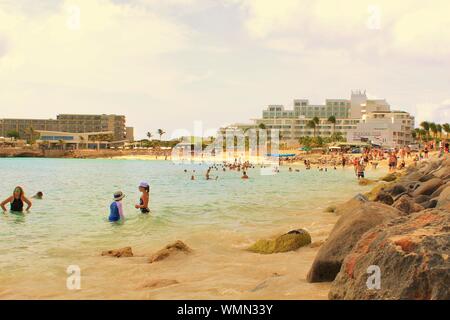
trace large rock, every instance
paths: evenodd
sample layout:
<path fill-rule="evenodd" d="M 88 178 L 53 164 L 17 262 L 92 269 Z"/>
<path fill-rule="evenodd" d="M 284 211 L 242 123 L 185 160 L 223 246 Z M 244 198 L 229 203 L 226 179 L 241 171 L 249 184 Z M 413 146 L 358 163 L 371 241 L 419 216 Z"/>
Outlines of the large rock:
<path fill-rule="evenodd" d="M 361 202 L 356 206 L 349 206 L 347 211 L 343 212 L 330 234 L 327 240 L 321 247 L 307 276 L 308 282 L 320 282 L 333 281 L 336 275 L 340 270 L 342 262 L 347 254 L 351 251 L 360 238 L 365 232 L 379 224 L 402 215 L 402 212 L 394 208 L 384 204 L 375 202 Z"/>
<path fill-rule="evenodd" d="M 385 203 L 383 204 L 391 205 L 395 202 L 394 201 L 393 197 L 389 194 L 385 192 L 380 192 L 375 199 L 376 202 Z"/>
<path fill-rule="evenodd" d="M 192 248 L 191 250 L 186 244 L 179 240 L 177 240 L 177 241 L 168 245 L 162 249 L 150 256 L 148 261 L 151 263 L 157 262 L 163 260 L 180 253 L 188 254 L 192 252 Z"/>
<path fill-rule="evenodd" d="M 345 259 L 338 275 L 332 285 L 329 294 L 329 299 L 446 299 L 450 299 L 450 212 L 443 210 L 431 209 L 389 221 L 372 229 L 365 234 Z M 380 270 L 379 287 L 374 286 L 376 268 Z"/>
<path fill-rule="evenodd" d="M 414 202 L 414 199 L 407 195 L 403 195 L 398 199 L 397 199 L 393 205 L 393 207 L 407 214 L 418 212 L 424 209 L 424 207 L 419 204 Z"/>
<path fill-rule="evenodd" d="M 437 208 L 441 208 L 447 206 L 449 203 L 450 205 L 450 186 L 448 186 L 441 192 L 437 200 L 437 204 L 436 205 Z"/>
<path fill-rule="evenodd" d="M 124 247 L 124 248 L 116 249 L 111 250 L 103 251 L 101 255 L 104 256 L 122 257 L 133 257 L 132 247 Z"/>
<path fill-rule="evenodd" d="M 433 178 L 423 183 L 413 192 L 413 196 L 426 195 L 430 195 L 440 187 L 443 183 L 442 179 L 437 178 Z"/>
<path fill-rule="evenodd" d="M 306 231 L 302 229 L 293 230 L 274 239 L 264 240 L 259 240 L 254 244 L 248 248 L 249 251 L 257 253 L 266 254 L 278 253 L 292 251 L 296 250 L 301 247 L 306 245 L 311 244 L 311 238 L 310 234 Z"/>
<path fill-rule="evenodd" d="M 334 211 L 335 214 L 339 216 L 347 212 L 351 211 L 360 207 L 361 203 L 364 203 L 368 201 L 368 198 L 363 195 L 359 194 L 354 197 L 346 202 L 337 206 Z"/>

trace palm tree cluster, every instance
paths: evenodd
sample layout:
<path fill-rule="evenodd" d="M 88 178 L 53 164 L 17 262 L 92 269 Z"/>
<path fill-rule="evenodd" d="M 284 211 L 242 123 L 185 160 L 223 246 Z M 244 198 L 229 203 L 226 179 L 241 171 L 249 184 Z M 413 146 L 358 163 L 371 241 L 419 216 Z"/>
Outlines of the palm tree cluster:
<path fill-rule="evenodd" d="M 414 129 L 413 134 L 416 140 L 422 142 L 426 142 L 431 140 L 440 141 L 443 139 L 443 133 L 445 132 L 447 141 L 449 139 L 450 127 L 449 123 L 441 124 L 437 124 L 433 122 L 424 121 L 420 123 L 420 128 Z"/>

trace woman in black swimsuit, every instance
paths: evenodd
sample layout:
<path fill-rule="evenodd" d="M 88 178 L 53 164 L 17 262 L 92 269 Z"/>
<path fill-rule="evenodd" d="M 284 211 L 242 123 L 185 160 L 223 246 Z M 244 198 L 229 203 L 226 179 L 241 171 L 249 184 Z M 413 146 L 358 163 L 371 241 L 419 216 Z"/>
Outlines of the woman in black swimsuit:
<path fill-rule="evenodd" d="M 23 207 L 25 202 L 27 205 L 26 211 L 27 211 L 31 208 L 32 204 L 25 196 L 23 189 L 19 186 L 17 186 L 14 190 L 13 195 L 4 200 L 0 205 L 0 206 L 5 213 L 7 210 L 5 206 L 8 203 L 10 203 L 10 211 L 13 212 L 23 212 Z"/>
<path fill-rule="evenodd" d="M 150 211 L 148 207 L 149 203 L 149 187 L 148 183 L 144 182 L 141 182 L 139 186 L 139 191 L 143 193 L 142 194 L 140 198 L 140 203 L 135 205 L 136 210 L 137 209 L 140 209 L 141 213 L 148 214 Z"/>

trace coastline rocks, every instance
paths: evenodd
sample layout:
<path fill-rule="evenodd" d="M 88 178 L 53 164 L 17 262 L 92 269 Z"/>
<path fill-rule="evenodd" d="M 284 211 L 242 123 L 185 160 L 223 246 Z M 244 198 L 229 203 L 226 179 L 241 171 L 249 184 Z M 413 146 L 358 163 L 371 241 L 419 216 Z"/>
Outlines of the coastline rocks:
<path fill-rule="evenodd" d="M 365 233 L 344 261 L 340 271 L 332 285 L 329 294 L 329 299 L 421 299 L 426 300 L 433 299 L 450 299 L 450 226 L 450 212 L 444 210 L 430 209 L 392 220 Z M 369 289 L 368 286 L 376 284 L 371 276 L 375 274 L 373 267 L 379 267 L 380 275 L 380 288 Z"/>
<path fill-rule="evenodd" d="M 398 199 L 397 199 L 393 205 L 393 207 L 407 214 L 418 212 L 424 210 L 424 207 L 419 204 L 414 202 L 414 199 L 407 195 L 403 195 Z"/>
<path fill-rule="evenodd" d="M 187 246 L 186 244 L 179 240 L 176 241 L 168 245 L 162 249 L 158 251 L 149 257 L 148 262 L 152 263 L 164 260 L 179 253 L 181 253 L 188 254 L 192 252 L 192 249 Z"/>
<path fill-rule="evenodd" d="M 376 196 L 375 201 L 376 202 L 384 203 L 384 204 L 388 205 L 392 205 L 394 202 L 394 200 L 392 196 L 387 193 L 382 191 Z"/>
<path fill-rule="evenodd" d="M 436 207 L 439 208 L 445 207 L 449 205 L 450 205 L 450 185 L 447 187 L 442 191 L 437 199 L 437 203 Z"/>
<path fill-rule="evenodd" d="M 397 174 L 395 173 L 390 173 L 388 174 L 382 178 L 381 179 L 382 181 L 389 182 L 395 181 L 397 178 Z"/>
<path fill-rule="evenodd" d="M 437 178 L 433 178 L 429 180 L 426 180 L 428 181 L 422 183 L 413 193 L 414 197 L 422 195 L 430 195 L 440 187 L 443 183 L 442 179 Z"/>
<path fill-rule="evenodd" d="M 390 206 L 376 202 L 361 202 L 357 205 L 348 206 L 347 209 L 342 209 L 342 215 L 331 232 L 327 240 L 321 247 L 307 276 L 307 282 L 322 282 L 333 281 L 336 275 L 340 270 L 342 262 L 346 256 L 353 248 L 363 234 L 370 229 L 388 220 L 401 216 L 402 212 Z"/>
<path fill-rule="evenodd" d="M 334 211 L 335 214 L 339 216 L 354 209 L 357 209 L 361 204 L 362 203 L 368 202 L 368 198 L 366 196 L 359 194 L 357 194 L 357 195 L 348 201 L 342 204 L 337 206 Z"/>
<path fill-rule="evenodd" d="M 296 250 L 301 247 L 306 245 L 311 244 L 311 237 L 309 233 L 305 230 L 301 229 L 296 229 L 298 230 L 293 230 L 274 239 L 266 240 L 259 240 L 254 244 L 247 249 L 247 250 L 255 253 L 266 254 L 278 253 L 292 251 Z"/>
<path fill-rule="evenodd" d="M 116 249 L 111 250 L 103 251 L 101 255 L 104 256 L 111 256 L 119 258 L 120 257 L 133 257 L 132 247 L 124 247 L 124 248 Z"/>

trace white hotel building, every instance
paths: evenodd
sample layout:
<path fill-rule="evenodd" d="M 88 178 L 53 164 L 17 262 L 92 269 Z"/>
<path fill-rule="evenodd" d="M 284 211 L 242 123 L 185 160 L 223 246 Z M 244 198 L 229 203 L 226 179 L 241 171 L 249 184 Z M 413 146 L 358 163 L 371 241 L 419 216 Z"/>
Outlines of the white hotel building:
<path fill-rule="evenodd" d="M 314 130 L 307 127 L 307 123 L 315 117 L 319 118 L 319 123 L 316 128 L 316 136 L 329 137 L 333 134 L 333 130 L 340 133 L 349 142 L 357 142 L 366 141 L 386 147 L 400 147 L 413 143 L 412 132 L 414 128 L 414 118 L 409 113 L 401 111 L 391 111 L 390 106 L 385 100 L 375 99 L 368 99 L 365 92 L 359 91 L 352 91 L 350 99 L 327 99 L 324 105 L 311 105 L 307 99 L 295 99 L 293 109 L 286 110 L 283 105 L 270 105 L 262 112 L 262 118 L 254 119 L 252 124 L 234 124 L 226 128 L 237 128 L 241 129 L 256 128 L 263 124 L 268 129 L 279 129 L 282 141 L 291 146 L 296 146 L 300 137 L 305 136 L 313 136 Z M 336 120 L 335 126 L 327 121 L 330 116 L 335 116 Z"/>

